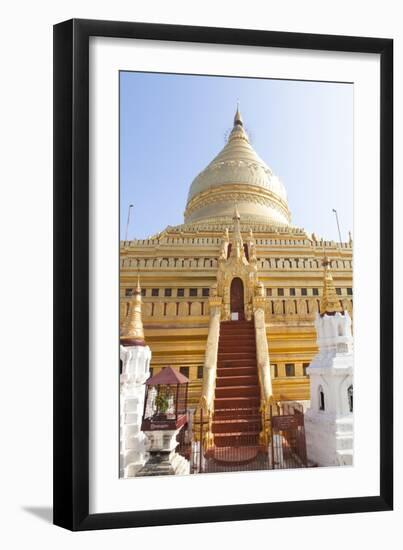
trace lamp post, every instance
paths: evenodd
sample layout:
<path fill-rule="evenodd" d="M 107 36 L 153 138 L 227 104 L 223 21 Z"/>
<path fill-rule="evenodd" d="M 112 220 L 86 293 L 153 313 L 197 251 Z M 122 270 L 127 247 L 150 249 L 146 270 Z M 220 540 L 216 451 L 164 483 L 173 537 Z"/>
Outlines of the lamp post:
<path fill-rule="evenodd" d="M 128 210 L 128 214 L 126 227 L 125 240 L 126 242 L 128 239 L 128 231 L 130 219 L 130 217 L 131 209 L 135 206 L 132 204 L 130 204 Z"/>
<path fill-rule="evenodd" d="M 339 237 L 339 241 L 341 245 L 342 243 L 340 228 L 339 223 L 337 210 L 333 208 L 332 210 L 335 214 L 338 229 Z"/>

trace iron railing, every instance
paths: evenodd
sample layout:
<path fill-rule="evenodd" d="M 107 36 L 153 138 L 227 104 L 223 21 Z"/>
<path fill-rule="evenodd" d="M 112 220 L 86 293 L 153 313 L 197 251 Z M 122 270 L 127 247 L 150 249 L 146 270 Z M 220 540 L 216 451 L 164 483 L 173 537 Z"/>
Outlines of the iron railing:
<path fill-rule="evenodd" d="M 256 408 L 216 410 L 212 415 L 205 413 L 200 409 L 194 414 L 189 414 L 189 423 L 179 432 L 177 452 L 190 461 L 190 474 L 203 473 L 249 471 L 271 469 L 303 468 L 308 467 L 306 448 L 303 407 L 298 403 L 288 401 L 269 406 L 267 413 L 269 424 L 269 444 L 263 445 L 260 436 L 262 426 L 261 412 Z M 213 432 L 213 445 L 208 437 L 211 431 Z"/>
<path fill-rule="evenodd" d="M 281 402 L 276 405 L 270 405 L 271 436 L 270 449 L 271 447 L 271 463 L 273 469 L 297 468 L 308 466 L 307 459 L 303 408 L 300 403 L 292 402 Z"/>

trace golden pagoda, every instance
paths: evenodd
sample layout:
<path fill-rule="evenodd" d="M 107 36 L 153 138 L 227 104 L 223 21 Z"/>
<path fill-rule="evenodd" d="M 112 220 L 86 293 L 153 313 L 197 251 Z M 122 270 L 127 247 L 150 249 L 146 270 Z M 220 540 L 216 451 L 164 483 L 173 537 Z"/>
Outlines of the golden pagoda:
<path fill-rule="evenodd" d="M 250 142 L 238 107 L 235 115 L 233 128 L 224 147 L 205 169 L 196 177 L 190 187 L 182 225 L 168 227 L 146 239 L 122 241 L 120 247 L 120 318 L 123 335 L 130 324 L 130 304 L 139 272 L 141 276 L 143 308 L 142 315 L 147 342 L 153 353 L 152 369 L 154 374 L 169 365 L 179 370 L 190 379 L 190 402 L 195 406 L 200 401 L 207 352 L 210 321 L 210 308 L 221 308 L 220 322 L 232 319 L 236 291 L 238 302 L 237 311 L 247 320 L 252 318 L 257 307 L 264 309 L 263 317 L 270 359 L 270 370 L 273 399 L 309 401 L 309 380 L 305 370 L 317 351 L 314 318 L 325 306 L 348 311 L 352 316 L 352 241 L 341 243 L 321 239 L 292 224 L 285 186 L 255 151 Z M 330 271 L 325 269 L 325 284 L 323 288 L 322 258 L 324 246 L 327 254 L 326 261 L 334 276 L 333 291 L 327 283 Z M 235 261 L 234 246 L 241 262 Z M 232 284 L 235 277 L 241 282 Z"/>

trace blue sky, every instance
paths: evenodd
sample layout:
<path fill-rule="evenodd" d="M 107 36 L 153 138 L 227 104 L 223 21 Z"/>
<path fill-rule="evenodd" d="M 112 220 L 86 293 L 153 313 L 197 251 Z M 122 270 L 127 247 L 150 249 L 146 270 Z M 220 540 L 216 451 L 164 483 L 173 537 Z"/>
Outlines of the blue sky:
<path fill-rule="evenodd" d="M 293 224 L 326 239 L 338 240 L 337 224 L 332 209 L 337 208 L 343 241 L 348 239 L 348 231 L 353 229 L 353 84 L 348 84 L 149 73 L 120 72 L 120 181 L 121 203 L 121 238 L 125 238 L 128 204 L 133 203 L 128 238 L 143 238 L 158 232 L 167 226 L 181 224 L 191 182 L 224 146 L 226 136 L 231 128 L 238 99 L 244 123 L 256 151 L 282 180 L 286 188 Z"/>

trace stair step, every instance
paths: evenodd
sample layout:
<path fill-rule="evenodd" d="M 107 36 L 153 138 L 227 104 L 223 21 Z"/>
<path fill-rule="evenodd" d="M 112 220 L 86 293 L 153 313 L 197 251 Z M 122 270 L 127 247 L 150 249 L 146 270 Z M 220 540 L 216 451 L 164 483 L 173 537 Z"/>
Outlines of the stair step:
<path fill-rule="evenodd" d="M 233 351 L 219 351 L 217 355 L 217 360 L 226 361 L 232 361 L 244 359 L 248 359 L 254 361 L 255 363 L 256 359 L 256 355 L 255 351 L 251 352 L 245 351 L 237 351 L 231 350 Z"/>
<path fill-rule="evenodd" d="M 237 386 L 254 385 L 258 385 L 258 376 L 255 374 L 250 375 L 232 376 L 222 376 L 217 373 L 216 387 L 229 386 Z"/>
<path fill-rule="evenodd" d="M 237 335 L 229 337 L 220 337 L 219 342 L 219 346 L 221 347 L 225 347 L 231 345 L 236 345 L 250 347 L 255 347 L 255 340 L 251 338 L 241 338 Z"/>
<path fill-rule="evenodd" d="M 250 463 L 256 458 L 259 452 L 260 448 L 257 444 L 252 445 L 247 445 L 240 447 L 236 448 L 235 450 L 231 447 L 215 447 L 213 456 L 216 462 L 219 463 L 232 466 Z"/>
<path fill-rule="evenodd" d="M 257 367 L 249 365 L 242 364 L 238 365 L 235 364 L 234 366 L 230 366 L 220 367 L 218 364 L 217 371 L 217 378 L 223 378 L 241 376 L 245 375 L 250 376 L 257 376 Z"/>
<path fill-rule="evenodd" d="M 219 353 L 217 359 L 217 364 L 221 363 L 226 366 L 231 366 L 240 361 L 244 362 L 249 361 L 250 366 L 255 366 L 257 363 L 256 359 L 256 355 L 244 352 L 229 352 L 225 353 Z"/>
<path fill-rule="evenodd" d="M 255 376 L 257 372 L 256 366 L 230 366 L 222 367 L 218 365 L 217 368 L 217 379 L 225 380 L 227 378 L 242 376 Z"/>
<path fill-rule="evenodd" d="M 238 432 L 227 434 L 214 434 L 214 442 L 215 446 L 220 447 L 227 447 L 225 446 L 234 447 L 243 446 L 254 445 L 258 444 L 259 436 L 259 431 L 253 431 L 249 432 Z"/>
<path fill-rule="evenodd" d="M 217 358 L 221 357 L 223 359 L 229 359 L 231 355 L 235 360 L 237 357 L 244 358 L 248 357 L 256 359 L 256 349 L 248 349 L 243 346 L 233 346 L 231 347 L 223 348 L 219 348 Z"/>
<path fill-rule="evenodd" d="M 255 332 L 254 330 L 248 331 L 250 330 L 238 330 L 234 331 L 220 331 L 220 337 L 227 339 L 233 338 L 233 337 L 238 335 L 245 336 L 246 339 L 250 339 L 254 337 L 255 336 Z"/>
<path fill-rule="evenodd" d="M 220 333 L 220 337 L 231 338 L 235 335 L 238 334 L 243 334 L 247 336 L 248 337 L 252 337 L 255 335 L 255 331 L 251 330 L 239 329 L 231 331 L 227 330 L 222 330 L 221 328 Z"/>
<path fill-rule="evenodd" d="M 243 358 L 241 359 L 228 359 L 217 361 L 217 369 L 221 369 L 225 370 L 227 369 L 242 368 L 255 368 L 255 375 L 257 372 L 257 364 L 256 360 L 248 358 Z"/>
<path fill-rule="evenodd" d="M 236 333 L 240 333 L 253 334 L 255 333 L 254 327 L 241 327 L 243 326 L 235 327 L 237 326 L 229 327 L 225 327 L 221 326 L 220 329 L 220 334 L 224 334 L 228 335 Z"/>
<path fill-rule="evenodd" d="M 245 397 L 250 396 L 254 397 L 260 395 L 260 389 L 258 385 L 246 385 L 242 386 L 224 386 L 216 387 L 215 396 L 216 398 L 227 397 Z"/>
<path fill-rule="evenodd" d="M 231 437 L 244 436 L 258 436 L 260 432 L 258 428 L 259 427 L 253 427 L 255 428 L 248 431 L 230 431 L 225 434 L 225 436 Z M 224 434 L 217 434 L 219 438 L 220 437 L 224 437 Z"/>
<path fill-rule="evenodd" d="M 256 408 L 260 405 L 260 400 L 259 396 L 248 396 L 246 397 L 216 397 L 214 404 L 215 409 L 237 409 L 238 407 L 243 408 Z"/>
<path fill-rule="evenodd" d="M 247 352 L 252 353 L 256 353 L 256 347 L 254 343 L 250 344 L 246 344 L 242 341 L 236 340 L 235 342 L 222 344 L 220 343 L 218 349 L 218 353 L 231 353 L 238 352 L 245 353 Z"/>
<path fill-rule="evenodd" d="M 214 412 L 213 421 L 225 421 L 237 419 L 254 419 L 260 415 L 259 409 L 255 405 L 251 407 L 241 406 L 236 409 L 226 408 L 216 408 Z"/>
<path fill-rule="evenodd" d="M 225 326 L 244 325 L 252 326 L 254 325 L 253 321 L 242 320 L 234 321 L 230 320 L 232 321 L 221 321 L 221 326 Z"/>
<path fill-rule="evenodd" d="M 239 419 L 235 418 L 230 420 L 217 420 L 213 421 L 212 429 L 213 433 L 222 434 L 226 434 L 236 432 L 242 433 L 251 431 L 252 426 L 256 430 L 260 430 L 260 419 L 257 415 L 256 417 L 250 419 L 240 418 Z"/>
<path fill-rule="evenodd" d="M 242 365 L 241 361 L 243 361 L 243 364 L 248 363 L 248 366 L 256 365 L 256 357 L 247 353 L 228 353 L 224 355 L 219 354 L 217 358 L 217 366 L 221 367 L 222 364 L 224 368 L 227 367 L 237 367 L 235 366 L 241 367 Z"/>
<path fill-rule="evenodd" d="M 224 368 L 225 374 L 221 375 L 217 374 L 217 382 L 216 387 L 231 386 L 236 386 L 237 384 L 230 383 L 229 384 L 228 379 L 235 378 L 239 375 L 239 371 L 236 367 L 236 369 L 225 369 Z M 256 374 L 256 367 L 249 375 L 251 376 L 255 376 Z M 218 384 L 218 380 L 223 380 L 222 384 Z M 245 384 L 242 385 L 247 386 L 248 386 L 249 382 Z"/>
<path fill-rule="evenodd" d="M 237 351 L 233 350 L 231 351 L 219 351 L 217 357 L 217 361 L 226 362 L 231 362 L 241 360 L 250 360 L 254 364 L 256 364 L 256 352 L 249 352 L 242 350 Z"/>
<path fill-rule="evenodd" d="M 218 368 L 225 368 L 227 367 L 232 368 L 238 365 L 239 367 L 244 366 L 252 367 L 252 366 L 256 367 L 256 362 L 255 358 L 251 360 L 249 357 L 242 357 L 237 359 L 231 358 L 224 358 L 219 361 L 217 359 L 217 364 Z"/>
<path fill-rule="evenodd" d="M 255 334 L 255 330 L 253 329 L 246 329 L 226 330 L 222 328 L 220 330 L 220 336 L 222 336 L 228 338 L 232 337 L 234 334 L 238 334 L 240 333 L 245 334 L 249 336 L 254 336 Z"/>

